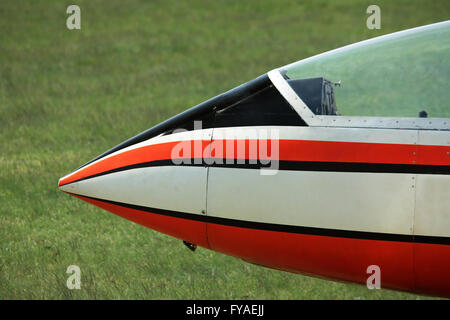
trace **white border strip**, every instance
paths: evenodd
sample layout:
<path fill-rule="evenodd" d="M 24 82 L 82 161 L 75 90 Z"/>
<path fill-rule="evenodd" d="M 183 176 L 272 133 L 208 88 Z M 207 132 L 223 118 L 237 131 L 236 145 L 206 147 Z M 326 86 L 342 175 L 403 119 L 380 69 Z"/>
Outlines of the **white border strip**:
<path fill-rule="evenodd" d="M 277 69 L 268 72 L 268 76 L 272 83 L 279 92 L 295 110 L 300 116 L 308 125 L 310 124 L 309 119 L 313 119 L 315 116 L 313 112 L 310 109 L 296 93 L 291 87 L 281 74 Z"/>

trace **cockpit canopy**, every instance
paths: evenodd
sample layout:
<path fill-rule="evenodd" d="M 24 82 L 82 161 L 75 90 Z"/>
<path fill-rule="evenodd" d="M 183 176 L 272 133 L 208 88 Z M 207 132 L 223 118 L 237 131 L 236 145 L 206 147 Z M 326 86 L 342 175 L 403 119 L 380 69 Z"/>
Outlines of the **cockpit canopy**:
<path fill-rule="evenodd" d="M 337 49 L 305 59 L 280 69 L 298 95 L 316 115 L 333 115 L 337 108 L 339 115 L 348 116 L 407 117 L 417 117 L 450 118 L 450 21 L 412 29 L 372 39 Z M 317 87 L 322 82 L 322 93 Z M 322 108 L 319 105 L 322 98 Z M 330 97 L 333 101 L 325 100 Z"/>
<path fill-rule="evenodd" d="M 221 127 L 264 126 L 292 126 L 323 125 L 389 127 L 410 128 L 421 128 L 422 122 L 408 122 L 407 118 L 450 118 L 450 21 L 404 31 L 360 42 L 305 59 L 270 72 L 256 79 L 209 100 L 193 109 L 193 114 L 184 121 L 170 127 L 164 134 L 170 134 L 178 129 L 194 130 L 193 120 L 202 121 L 202 128 Z M 279 86 L 289 87 L 309 111 L 304 112 L 285 96 Z M 431 122 L 424 129 L 445 129 L 447 122 L 441 121 L 436 123 Z M 323 116 L 339 116 L 327 124 Z M 403 118 L 402 122 L 385 120 L 387 118 Z M 274 72 L 278 75 L 279 82 L 269 76 Z M 375 123 L 366 117 L 381 118 Z M 359 117 L 353 120 L 346 117 Z"/>

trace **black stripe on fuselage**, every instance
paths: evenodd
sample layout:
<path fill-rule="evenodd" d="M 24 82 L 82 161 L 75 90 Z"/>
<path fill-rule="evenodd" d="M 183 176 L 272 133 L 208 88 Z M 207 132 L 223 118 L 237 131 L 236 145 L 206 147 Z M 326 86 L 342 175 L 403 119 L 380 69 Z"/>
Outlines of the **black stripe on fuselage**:
<path fill-rule="evenodd" d="M 412 174 L 431 174 L 450 175 L 450 166 L 438 165 L 399 164 L 375 163 L 339 162 L 303 161 L 290 161 L 280 160 L 278 166 L 274 166 L 270 169 L 298 171 L 340 172 L 371 173 L 389 173 Z M 159 160 L 141 163 L 125 166 L 102 172 L 76 180 L 71 183 L 109 174 L 138 168 L 170 166 L 193 166 L 244 169 L 268 169 L 275 163 L 263 164 L 259 161 L 243 159 L 228 161 L 231 159 L 219 159 L 223 162 L 218 162 L 217 159 L 178 159 L 180 164 L 175 164 L 173 160 L 168 159 L 166 160 Z"/>
<path fill-rule="evenodd" d="M 235 227 L 260 230 L 300 234 L 345 238 L 372 240 L 417 243 L 437 244 L 446 245 L 450 245 L 450 238 L 446 237 L 415 235 L 394 234 L 373 232 L 355 231 L 332 229 L 300 226 L 276 224 L 241 220 L 203 215 L 182 212 L 148 207 L 95 198 L 81 195 L 76 195 L 81 197 L 98 201 L 122 207 L 150 213 L 184 219 Z"/>

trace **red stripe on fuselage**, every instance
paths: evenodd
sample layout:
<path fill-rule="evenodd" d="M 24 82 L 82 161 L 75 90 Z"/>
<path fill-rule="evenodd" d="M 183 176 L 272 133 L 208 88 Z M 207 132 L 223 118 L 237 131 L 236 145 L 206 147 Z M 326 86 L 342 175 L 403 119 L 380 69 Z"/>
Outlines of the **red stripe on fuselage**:
<path fill-rule="evenodd" d="M 147 162 L 161 160 L 183 158 L 187 156 L 182 153 L 172 155 L 173 148 L 180 143 L 186 143 L 186 141 L 176 141 L 177 142 L 164 143 L 145 146 L 120 153 L 100 160 L 68 176 L 60 181 L 59 186 L 67 184 L 80 179 L 125 166 Z M 191 152 L 187 155 L 190 158 L 195 157 L 196 153 L 194 149 L 196 146 L 194 141 L 187 141 L 187 142 L 191 144 Z M 203 151 L 208 146 L 210 141 L 205 140 L 196 142 L 201 142 L 200 147 Z"/>
<path fill-rule="evenodd" d="M 450 298 L 450 245 L 421 243 L 415 243 L 414 248 L 415 285 L 415 290 L 418 292 Z"/>
<path fill-rule="evenodd" d="M 418 145 L 418 164 L 431 165 L 450 165 L 450 146 L 442 146 L 422 145 Z"/>
<path fill-rule="evenodd" d="M 298 140 L 278 140 L 279 157 L 273 157 L 272 148 L 278 147 L 269 140 L 213 140 L 211 149 L 213 158 L 228 158 L 229 150 L 231 146 L 234 158 L 255 159 L 267 159 L 286 161 L 306 161 L 329 162 L 344 162 L 406 164 L 412 164 L 416 157 L 417 145 L 388 144 L 374 143 L 348 142 L 324 141 Z M 219 156 L 214 152 L 216 146 L 223 146 L 223 151 Z M 238 151 L 244 149 L 240 143 L 245 143 L 245 154 Z M 267 152 L 260 153 L 260 147 L 267 149 Z"/>
<path fill-rule="evenodd" d="M 316 275 L 327 278 L 354 282 L 365 284 L 373 272 L 367 273 L 367 268 L 373 264 L 380 268 L 380 283 L 382 288 L 389 288 L 413 292 L 421 294 L 450 297 L 450 245 L 408 243 L 404 242 L 360 239 L 289 233 L 242 228 L 208 223 L 208 236 L 210 249 L 241 258 L 249 262 L 268 267 L 292 272 Z"/>
<path fill-rule="evenodd" d="M 323 141 L 295 140 L 277 140 L 278 146 L 272 144 L 271 140 L 215 140 L 211 141 L 207 140 L 180 141 L 145 146 L 120 153 L 100 160 L 68 176 L 60 181 L 60 186 L 94 175 L 122 167 L 151 161 L 181 158 L 197 158 L 206 155 L 213 158 L 226 158 L 230 153 L 234 159 L 264 159 L 294 161 L 339 162 L 358 163 L 412 164 L 437 165 L 450 165 L 450 146 L 442 146 L 372 143 Z M 191 148 L 186 154 L 181 153 L 173 155 L 173 148 L 182 142 Z M 272 147 L 278 147 L 279 155 L 275 157 L 272 151 Z M 266 151 L 260 154 L 259 148 L 268 146 Z"/>
<path fill-rule="evenodd" d="M 299 273 L 314 274 L 322 277 L 360 283 L 364 283 L 371 274 L 367 274 L 367 268 L 372 265 L 378 265 L 381 270 L 381 286 L 396 289 L 412 291 L 413 287 L 413 243 L 408 243 L 374 240 L 358 239 L 288 233 L 272 231 L 250 229 L 212 224 L 208 224 L 208 236 L 211 249 L 230 255 L 242 258 L 247 261 L 272 268 Z"/>

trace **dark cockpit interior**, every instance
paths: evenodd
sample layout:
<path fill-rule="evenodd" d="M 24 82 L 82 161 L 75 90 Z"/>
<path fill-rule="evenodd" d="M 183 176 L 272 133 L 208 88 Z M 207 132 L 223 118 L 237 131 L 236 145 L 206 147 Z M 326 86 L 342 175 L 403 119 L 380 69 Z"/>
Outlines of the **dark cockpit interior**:
<path fill-rule="evenodd" d="M 298 79 L 294 80 L 288 79 L 287 81 L 291 87 L 303 101 L 311 110 L 315 115 L 338 115 L 334 91 L 334 86 L 340 86 L 340 83 L 334 83 L 322 77 L 316 78 Z"/>

